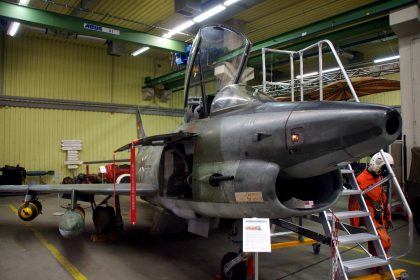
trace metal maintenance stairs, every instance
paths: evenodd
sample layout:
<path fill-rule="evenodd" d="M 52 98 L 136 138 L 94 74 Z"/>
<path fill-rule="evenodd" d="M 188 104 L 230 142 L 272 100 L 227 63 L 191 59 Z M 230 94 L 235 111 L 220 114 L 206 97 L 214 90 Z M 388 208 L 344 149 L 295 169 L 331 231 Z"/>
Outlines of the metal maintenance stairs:
<path fill-rule="evenodd" d="M 383 273 L 387 274 L 390 279 L 396 279 L 388 257 L 385 252 L 367 207 L 363 194 L 358 185 L 354 172 L 349 164 L 342 169 L 343 177 L 347 178 L 352 189 L 343 189 L 342 196 L 355 196 L 360 206 L 361 210 L 355 211 L 329 212 L 325 211 L 320 214 L 320 219 L 326 235 L 334 238 L 333 232 L 335 228 L 331 220 L 337 220 L 341 227 L 347 234 L 336 236 L 336 243 L 333 249 L 335 253 L 336 263 L 338 267 L 338 275 L 339 279 L 349 279 L 348 273 L 365 270 L 368 276 L 371 272 L 370 268 L 382 267 Z M 347 260 L 343 260 L 338 246 L 343 245 L 353 245 L 356 244 L 360 246 L 367 255 L 367 257 Z M 366 227 L 366 231 L 352 234 L 341 221 L 358 217 L 363 220 Z M 366 242 L 373 242 L 373 244 L 378 256 L 371 255 L 361 244 Z"/>

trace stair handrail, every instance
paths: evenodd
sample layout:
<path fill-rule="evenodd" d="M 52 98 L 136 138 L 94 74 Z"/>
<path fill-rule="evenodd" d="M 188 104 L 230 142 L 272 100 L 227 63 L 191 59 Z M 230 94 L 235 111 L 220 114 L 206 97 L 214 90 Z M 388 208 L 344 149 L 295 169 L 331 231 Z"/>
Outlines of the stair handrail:
<path fill-rule="evenodd" d="M 408 230 L 408 243 L 405 250 L 404 250 L 402 254 L 394 256 L 391 256 L 387 259 L 394 259 L 401 258 L 405 256 L 411 251 L 413 244 L 413 215 L 408 203 L 402 190 L 395 175 L 389 162 L 385 156 L 383 149 L 381 149 L 380 152 L 390 175 L 392 180 L 393 185 L 397 191 L 403 205 L 403 208 L 407 216 L 409 229 Z"/>
<path fill-rule="evenodd" d="M 290 63 L 290 73 L 291 101 L 294 102 L 294 90 L 295 86 L 294 67 L 294 59 L 295 55 L 299 57 L 299 70 L 300 74 L 299 78 L 300 82 L 300 101 L 303 101 L 303 97 L 304 85 L 308 83 L 308 81 L 304 81 L 303 66 L 303 61 L 304 53 L 314 48 L 318 48 L 318 78 L 314 78 L 313 81 L 319 80 L 319 85 L 320 101 L 324 100 L 323 99 L 323 58 L 322 60 L 323 52 L 323 47 L 325 43 L 329 48 L 334 57 L 341 72 L 348 85 L 350 91 L 353 97 L 356 102 L 360 102 L 349 77 L 342 63 L 334 46 L 330 40 L 321 40 L 302 49 L 298 51 L 279 50 L 275 49 L 266 48 L 262 48 L 263 87 L 263 92 L 266 92 L 266 85 L 269 84 L 273 85 L 276 83 L 267 82 L 266 75 L 266 61 L 265 57 L 267 52 L 281 53 L 289 55 Z M 281 85 L 287 84 L 282 82 Z"/>

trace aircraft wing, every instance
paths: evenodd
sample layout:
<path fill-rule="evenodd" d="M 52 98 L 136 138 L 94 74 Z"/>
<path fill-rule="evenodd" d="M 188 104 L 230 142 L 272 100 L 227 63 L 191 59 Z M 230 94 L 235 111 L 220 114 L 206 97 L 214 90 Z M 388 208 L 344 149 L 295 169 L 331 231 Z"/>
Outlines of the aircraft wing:
<path fill-rule="evenodd" d="M 179 141 L 184 140 L 190 139 L 196 136 L 197 136 L 197 134 L 186 132 L 178 132 L 176 133 L 157 135 L 143 138 L 135 141 L 135 146 L 161 146 L 165 145 L 169 143 L 175 143 Z M 132 143 L 129 143 L 115 150 L 115 152 L 119 152 L 124 151 L 130 149 Z"/>
<path fill-rule="evenodd" d="M 42 193 L 70 193 L 74 190 L 79 193 L 89 194 L 110 195 L 114 194 L 114 184 L 49 184 L 45 185 L 35 184 L 33 185 L 0 185 L 0 193 L 8 192 L 13 193 L 25 193 L 29 192 Z M 158 187 L 152 184 L 140 183 L 136 183 L 136 191 L 138 196 L 151 196 L 155 195 L 158 191 Z M 130 195 L 130 183 L 122 183 L 120 184 L 116 184 L 116 194 L 121 195 Z"/>

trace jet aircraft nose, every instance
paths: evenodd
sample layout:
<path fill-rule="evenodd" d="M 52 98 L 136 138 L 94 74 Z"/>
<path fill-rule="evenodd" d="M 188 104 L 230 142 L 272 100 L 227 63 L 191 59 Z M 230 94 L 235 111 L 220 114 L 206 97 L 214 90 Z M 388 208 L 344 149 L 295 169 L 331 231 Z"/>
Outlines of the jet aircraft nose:
<path fill-rule="evenodd" d="M 291 159 L 294 164 L 305 162 L 317 163 L 320 169 L 336 166 L 339 162 L 354 161 L 374 153 L 392 143 L 401 134 L 401 117 L 397 110 L 387 106 L 346 102 L 302 102 L 291 114 L 286 125 L 286 132 L 287 146 Z M 318 169 L 312 165 L 311 169 Z"/>
<path fill-rule="evenodd" d="M 368 109 L 360 109 L 360 115 L 355 117 L 354 120 L 347 121 L 343 124 L 344 128 L 348 128 L 349 130 L 344 138 L 345 140 L 346 151 L 357 160 L 358 158 L 366 156 L 376 152 L 380 149 L 389 145 L 397 139 L 401 133 L 402 125 L 401 116 L 397 110 L 389 107 L 368 105 Z"/>

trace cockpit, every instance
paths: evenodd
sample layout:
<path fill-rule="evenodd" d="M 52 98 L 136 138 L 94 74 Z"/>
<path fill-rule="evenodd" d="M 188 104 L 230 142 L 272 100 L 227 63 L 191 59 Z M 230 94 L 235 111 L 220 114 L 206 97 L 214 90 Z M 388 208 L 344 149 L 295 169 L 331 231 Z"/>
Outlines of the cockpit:
<path fill-rule="evenodd" d="M 203 27 L 197 35 L 193 44 L 187 66 L 184 87 L 184 107 L 191 109 L 185 114 L 191 116 L 186 119 L 187 123 L 190 118 L 205 118 L 214 113 L 221 112 L 225 109 L 230 108 L 235 108 L 259 100 L 261 101 L 271 99 L 262 93 L 250 87 L 240 84 L 243 77 L 244 71 L 251 46 L 250 41 L 242 34 L 228 27 L 220 25 Z M 198 106 L 196 100 L 200 100 Z"/>
<path fill-rule="evenodd" d="M 226 86 L 221 90 L 217 93 L 212 102 L 211 107 L 211 113 L 215 113 L 222 110 L 228 109 L 232 109 L 240 106 L 244 106 L 252 103 L 256 101 L 274 101 L 273 98 L 265 94 L 259 90 L 246 85 L 239 84 L 235 84 Z"/>

